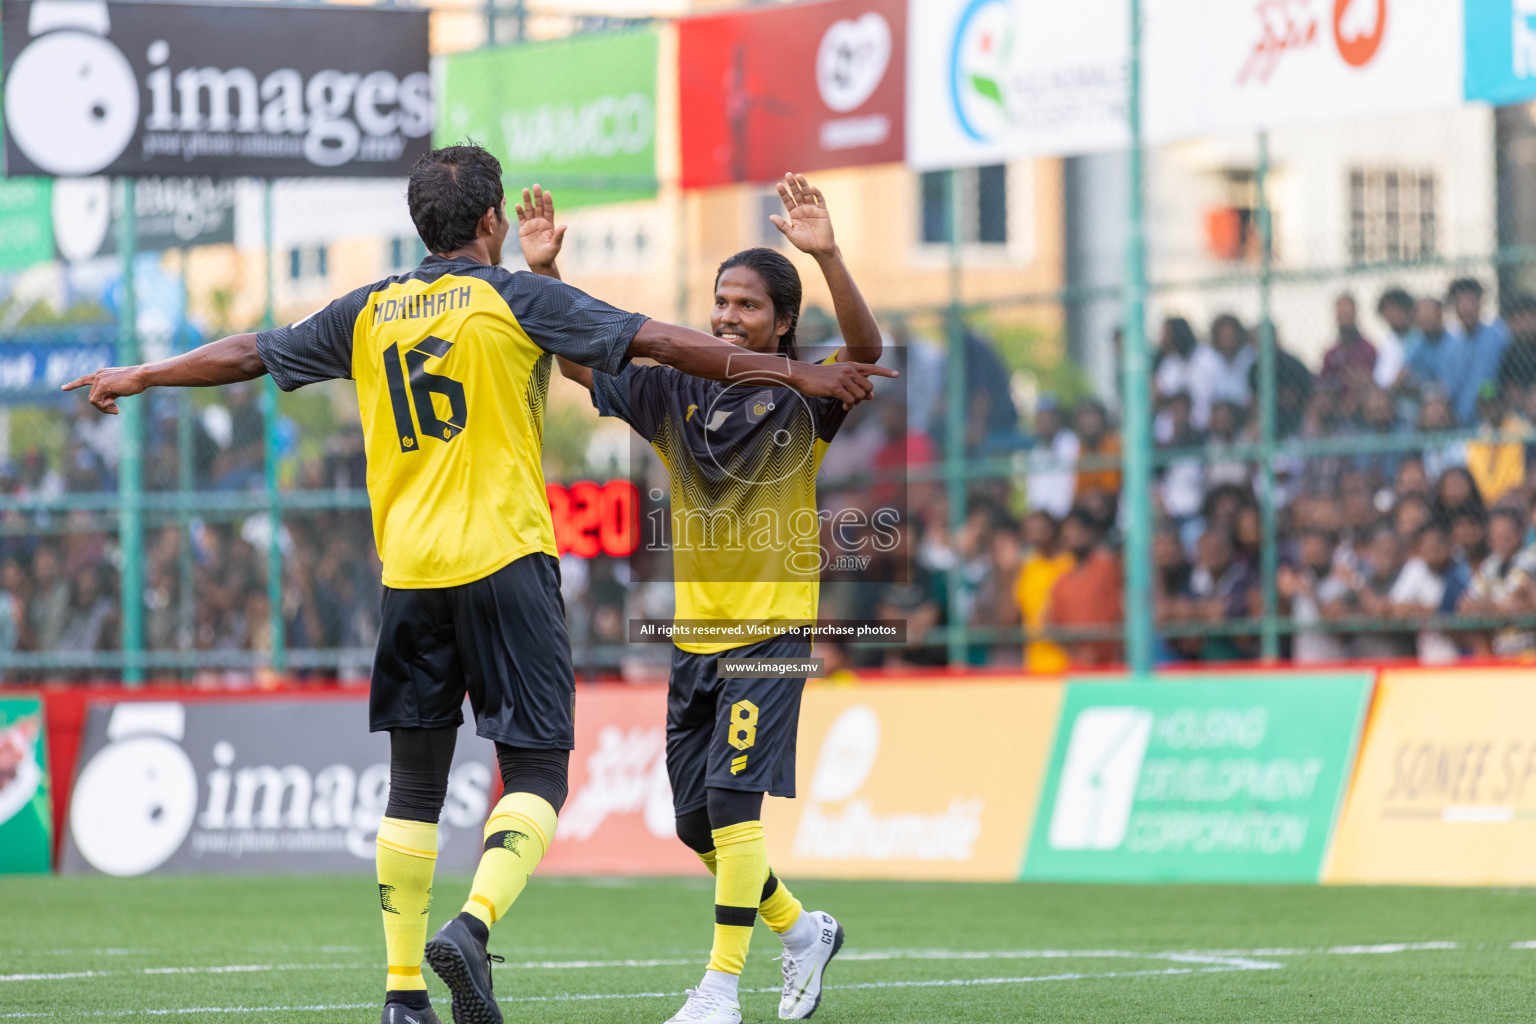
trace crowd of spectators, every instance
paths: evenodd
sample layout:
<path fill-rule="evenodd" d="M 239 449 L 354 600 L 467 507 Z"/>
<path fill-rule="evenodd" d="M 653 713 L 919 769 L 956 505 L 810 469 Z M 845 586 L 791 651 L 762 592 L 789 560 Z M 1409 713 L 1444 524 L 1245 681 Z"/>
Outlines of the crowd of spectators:
<path fill-rule="evenodd" d="M 1351 294 L 1333 302 L 1334 335 L 1314 371 L 1275 337 L 1273 428 L 1281 449 L 1262 473 L 1253 444 L 1260 439 L 1258 327 L 1225 313 L 1203 331 L 1179 316 L 1166 318 L 1154 340 L 1154 608 L 1159 656 L 1167 662 L 1256 658 L 1265 596 L 1263 490 L 1272 483 L 1278 561 L 1273 583 L 1284 656 L 1300 663 L 1395 658 L 1511 657 L 1536 650 L 1536 298 L 1515 294 L 1491 317 L 1476 279 L 1455 280 L 1443 299 L 1391 288 L 1376 299 L 1385 332 L 1368 337 Z M 966 336 L 965 410 L 953 419 L 945 407 L 943 347 L 904 335 L 904 387 L 854 411 L 825 461 L 823 499 L 832 511 L 905 502 L 906 530 L 852 573 L 829 573 L 823 589 L 823 618 L 906 620 L 910 640 L 902 646 L 836 652 L 857 664 L 911 665 L 947 662 L 952 612 L 964 615 L 967 658 L 974 664 L 1021 664 L 1036 672 L 1114 664 L 1122 658 L 1121 441 L 1115 410 L 1093 397 L 1068 402 L 1043 392 L 1017 402 L 1001 358 L 979 333 Z M 112 506 L 59 500 L 116 490 L 120 422 L 71 402 L 61 448 L 30 448 L 0 467 L 0 494 L 41 503 L 0 514 L 0 651 L 80 654 L 118 647 L 120 561 Z M 144 634 L 149 651 L 213 652 L 198 676 L 222 682 L 248 678 L 272 643 L 264 512 L 252 507 L 178 514 L 173 506 L 146 511 Z M 289 649 L 333 652 L 316 670 L 364 676 L 378 623 L 379 575 L 366 508 L 285 513 L 281 528 L 283 629 Z M 147 420 L 145 489 L 243 493 L 263 486 L 267 436 L 256 387 L 231 387 L 190 419 L 174 394 L 152 395 Z M 661 656 L 626 646 L 626 620 L 669 615 L 671 584 L 619 559 L 565 557 L 565 589 L 578 663 L 587 671 L 614 672 Z M 358 428 L 340 428 L 316 457 L 289 456 L 284 486 L 356 492 L 365 471 Z M 1008 456 L 1017 471 L 970 480 L 965 518 L 955 523 L 941 462 L 948 423 L 961 422 L 970 457 Z"/>

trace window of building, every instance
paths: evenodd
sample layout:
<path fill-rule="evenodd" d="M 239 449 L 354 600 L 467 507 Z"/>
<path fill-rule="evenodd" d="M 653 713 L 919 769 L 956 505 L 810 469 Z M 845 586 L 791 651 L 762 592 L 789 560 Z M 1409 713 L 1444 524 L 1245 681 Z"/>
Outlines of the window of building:
<path fill-rule="evenodd" d="M 288 250 L 288 275 L 290 280 L 297 281 L 317 277 L 322 278 L 328 275 L 328 250 L 326 246 L 303 246 L 293 247 Z"/>
<path fill-rule="evenodd" d="M 1410 261 L 1432 258 L 1438 254 L 1438 181 L 1434 172 L 1395 168 L 1356 169 L 1349 173 L 1349 256 L 1352 264 Z"/>
<path fill-rule="evenodd" d="M 392 271 L 403 271 L 412 269 L 418 265 L 425 256 L 425 247 L 418 236 L 396 236 L 390 239 L 389 258 L 389 266 Z"/>
<path fill-rule="evenodd" d="M 952 213 L 957 205 L 960 218 L 960 241 L 971 244 L 1004 245 L 1008 243 L 1008 200 L 1007 169 L 1004 164 L 983 167 L 921 173 L 919 181 L 920 219 L 919 227 L 921 241 L 928 244 L 944 244 L 950 242 Z M 952 206 L 952 192 L 959 189 L 958 203 Z"/>

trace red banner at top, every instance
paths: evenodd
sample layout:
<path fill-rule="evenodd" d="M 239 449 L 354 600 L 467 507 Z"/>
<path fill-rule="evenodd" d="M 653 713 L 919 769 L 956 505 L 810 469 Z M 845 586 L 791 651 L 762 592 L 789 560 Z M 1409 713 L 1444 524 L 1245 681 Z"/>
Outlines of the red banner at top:
<path fill-rule="evenodd" d="M 777 180 L 785 173 L 902 160 L 904 155 L 906 0 L 831 0 L 824 2 L 684 19 L 679 25 L 682 185 L 688 187 Z"/>

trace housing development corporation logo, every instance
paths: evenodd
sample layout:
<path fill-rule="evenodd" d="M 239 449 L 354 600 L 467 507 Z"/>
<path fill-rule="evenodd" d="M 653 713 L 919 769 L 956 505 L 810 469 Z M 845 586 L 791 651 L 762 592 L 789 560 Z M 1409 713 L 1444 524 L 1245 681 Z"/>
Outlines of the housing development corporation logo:
<path fill-rule="evenodd" d="M 5 109 L 12 172 L 83 176 L 99 173 L 313 174 L 344 167 L 351 174 L 399 173 L 424 147 L 433 125 L 431 82 L 426 66 L 425 19 L 391 12 L 208 7 L 80 0 L 37 0 L 4 5 Z"/>
<path fill-rule="evenodd" d="M 1149 710 L 1135 707 L 1098 707 L 1082 710 L 1074 723 L 1062 771 L 1049 832 L 1049 842 L 1054 849 L 1117 849 L 1124 840 L 1153 724 L 1153 715 Z"/>

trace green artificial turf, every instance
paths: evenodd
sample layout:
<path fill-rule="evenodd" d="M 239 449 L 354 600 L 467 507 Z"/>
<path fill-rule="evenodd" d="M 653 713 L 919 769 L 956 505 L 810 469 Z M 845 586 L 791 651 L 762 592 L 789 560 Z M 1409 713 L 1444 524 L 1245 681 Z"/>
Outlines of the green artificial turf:
<path fill-rule="evenodd" d="M 1536 923 L 1536 891 L 1289 887 L 1000 885 L 801 882 L 793 886 L 809 907 L 827 909 L 844 921 L 848 943 L 831 970 L 818 1022 L 1265 1022 L 1489 1022 L 1533 1019 L 1536 967 Z M 377 891 L 371 878 L 203 878 L 162 876 L 133 880 L 45 877 L 0 879 L 0 1021 L 164 1018 L 192 1022 L 376 1020 L 383 974 Z M 681 991 L 699 979 L 711 934 L 711 891 L 706 880 L 535 880 L 510 917 L 493 930 L 492 949 L 508 958 L 494 973 L 508 1022 L 662 1022 L 681 1005 Z M 776 1020 L 778 941 L 760 924 L 743 984 L 745 1021 Z M 432 925 L 455 913 L 468 880 L 439 878 Z M 431 977 L 434 1004 L 448 1021 L 447 995 Z M 1405 944 L 1442 944 L 1445 948 L 1400 948 Z"/>

